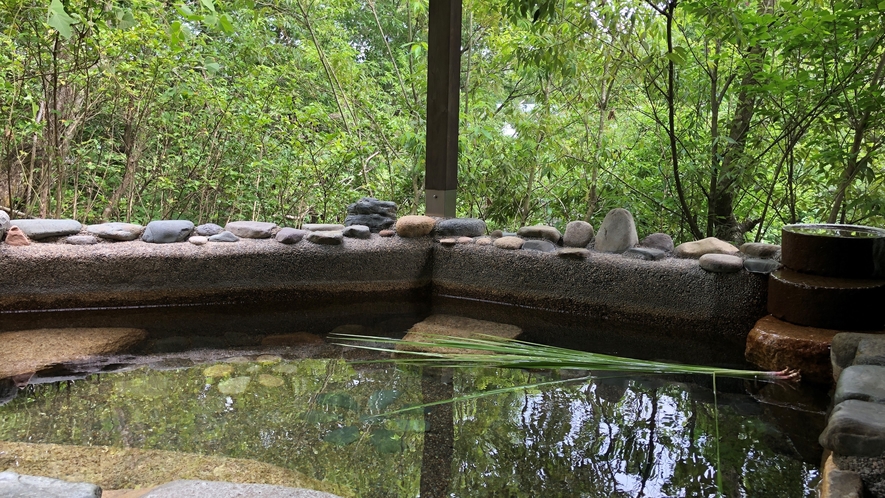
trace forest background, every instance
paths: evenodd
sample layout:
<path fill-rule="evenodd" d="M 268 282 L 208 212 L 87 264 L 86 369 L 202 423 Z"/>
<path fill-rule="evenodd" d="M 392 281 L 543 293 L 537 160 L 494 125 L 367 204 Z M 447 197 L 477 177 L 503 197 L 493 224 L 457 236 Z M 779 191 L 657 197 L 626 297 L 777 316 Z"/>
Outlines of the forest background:
<path fill-rule="evenodd" d="M 679 241 L 714 235 L 731 241 L 778 240 L 782 224 L 798 222 L 839 222 L 885 226 L 885 187 L 880 162 L 885 116 L 885 2 L 855 0 L 463 0 L 458 215 L 483 218 L 494 228 L 510 229 L 539 222 L 560 226 L 579 218 L 598 224 L 611 207 L 631 210 L 642 234 L 663 230 Z M 200 0 L 177 3 L 152 0 L 0 0 L 0 207 L 15 216 L 72 217 L 86 223 L 182 218 L 205 223 L 250 218 L 293 226 L 310 221 L 340 222 L 346 205 L 365 195 L 397 202 L 401 213 L 422 213 L 427 69 L 428 0 Z"/>

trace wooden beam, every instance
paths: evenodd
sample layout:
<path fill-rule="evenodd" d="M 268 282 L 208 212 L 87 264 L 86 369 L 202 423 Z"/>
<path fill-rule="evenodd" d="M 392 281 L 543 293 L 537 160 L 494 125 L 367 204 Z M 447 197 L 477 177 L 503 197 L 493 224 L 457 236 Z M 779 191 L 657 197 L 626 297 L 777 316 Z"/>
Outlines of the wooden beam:
<path fill-rule="evenodd" d="M 429 0 L 427 114 L 426 137 L 425 178 L 426 212 L 427 216 L 455 217 L 455 201 L 457 186 L 458 135 L 459 113 L 462 0 Z"/>

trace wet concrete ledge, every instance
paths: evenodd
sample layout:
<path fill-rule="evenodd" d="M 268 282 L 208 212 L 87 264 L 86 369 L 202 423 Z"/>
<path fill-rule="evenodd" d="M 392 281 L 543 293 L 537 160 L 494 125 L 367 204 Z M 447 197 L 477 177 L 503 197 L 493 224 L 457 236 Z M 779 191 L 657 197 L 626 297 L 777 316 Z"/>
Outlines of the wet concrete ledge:
<path fill-rule="evenodd" d="M 341 246 L 321 246 L 304 241 L 288 246 L 271 240 L 243 239 L 236 243 L 215 243 L 199 246 L 186 243 L 150 244 L 139 241 L 80 246 L 60 244 L 35 244 L 25 247 L 0 246 L 0 311 L 10 311 L 242 301 L 288 300 L 296 304 L 332 302 L 346 296 L 426 299 L 431 284 L 434 293 L 539 308 L 601 320 L 682 329 L 687 333 L 742 339 L 766 312 L 767 276 L 741 272 L 729 274 L 710 273 L 700 269 L 697 260 L 675 259 L 644 261 L 594 251 L 586 260 L 571 260 L 535 251 L 508 251 L 489 246 L 459 245 L 444 248 L 428 237 L 414 239 L 372 236 L 370 240 L 346 239 Z"/>

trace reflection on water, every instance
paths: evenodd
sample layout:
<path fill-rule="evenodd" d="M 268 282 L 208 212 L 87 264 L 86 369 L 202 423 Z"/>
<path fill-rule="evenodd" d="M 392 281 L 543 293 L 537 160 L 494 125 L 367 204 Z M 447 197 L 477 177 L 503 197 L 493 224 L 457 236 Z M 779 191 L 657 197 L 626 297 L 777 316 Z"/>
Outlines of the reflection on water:
<path fill-rule="evenodd" d="M 220 364 L 161 371 L 143 368 L 121 373 L 95 375 L 72 383 L 32 386 L 0 410 L 0 441 L 142 448 L 246 458 L 294 469 L 311 477 L 342 485 L 362 497 L 415 497 L 433 467 L 421 462 L 435 455 L 450 460 L 449 497 L 505 496 L 586 497 L 717 496 L 717 468 L 725 497 L 811 497 L 818 477 L 816 462 L 803 462 L 787 435 L 761 421 L 764 409 L 748 395 L 721 395 L 717 406 L 708 388 L 657 379 L 596 378 L 566 386 L 527 390 L 455 403 L 450 427 L 422 409 L 390 416 L 373 417 L 423 402 L 421 370 L 381 366 L 353 365 L 339 359 L 306 359 L 290 361 L 261 357 Z M 556 373 L 484 369 L 453 371 L 451 390 L 455 395 L 550 380 Z M 440 448 L 423 447 L 427 430 L 430 438 Z M 720 444 L 715 444 L 717 408 Z"/>

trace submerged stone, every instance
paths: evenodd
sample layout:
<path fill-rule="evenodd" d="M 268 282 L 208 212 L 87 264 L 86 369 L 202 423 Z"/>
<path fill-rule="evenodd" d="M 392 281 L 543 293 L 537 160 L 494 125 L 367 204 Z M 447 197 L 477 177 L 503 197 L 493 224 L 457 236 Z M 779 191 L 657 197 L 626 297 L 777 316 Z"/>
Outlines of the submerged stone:
<path fill-rule="evenodd" d="M 136 224 L 119 222 L 111 222 L 109 223 L 95 224 L 86 226 L 87 233 L 104 239 L 116 241 L 131 241 L 136 239 L 141 235 L 145 228 L 144 226 Z"/>
<path fill-rule="evenodd" d="M 492 336 L 508 339 L 513 339 L 523 332 L 520 328 L 514 325 L 506 324 L 451 315 L 437 314 L 429 317 L 411 327 L 403 339 L 404 342 L 426 342 L 429 336 L 445 336 L 465 338 L 470 337 L 482 338 L 483 335 Z M 457 353 L 465 351 L 454 348 L 438 347 L 423 347 L 399 344 L 396 349 L 403 351 L 427 351 L 441 353 Z"/>
<path fill-rule="evenodd" d="M 273 388 L 282 386 L 284 384 L 284 380 L 282 378 L 268 374 L 260 374 L 257 379 L 259 384 L 264 385 L 262 386 Z"/>
<path fill-rule="evenodd" d="M 251 380 L 250 376 L 240 376 L 221 381 L 218 385 L 218 390 L 223 394 L 228 395 L 241 394 L 245 392 Z"/>
<path fill-rule="evenodd" d="M 208 367 L 203 370 L 203 376 L 211 378 L 220 377 L 224 377 L 228 376 L 232 374 L 234 370 L 233 366 L 229 364 L 221 363 L 223 364 L 218 364 Z"/>
<path fill-rule="evenodd" d="M 156 220 L 150 222 L 146 227 L 142 236 L 142 241 L 150 243 L 172 243 L 185 241 L 190 235 L 194 227 L 193 223 L 187 220 Z"/>
<path fill-rule="evenodd" d="M 627 210 L 622 208 L 617 208 L 609 211 L 599 228 L 595 238 L 594 249 L 601 252 L 622 253 L 628 249 L 637 245 L 639 241 L 634 220 L 631 213 Z"/>
<path fill-rule="evenodd" d="M 241 238 L 258 239 L 265 239 L 271 237 L 275 229 L 280 228 L 274 223 L 269 222 L 247 221 L 235 221 L 226 223 L 225 230 Z"/>
<path fill-rule="evenodd" d="M 31 240 L 40 240 L 46 238 L 78 234 L 83 226 L 78 221 L 70 219 L 21 219 L 10 221 L 11 225 L 18 226 Z"/>

